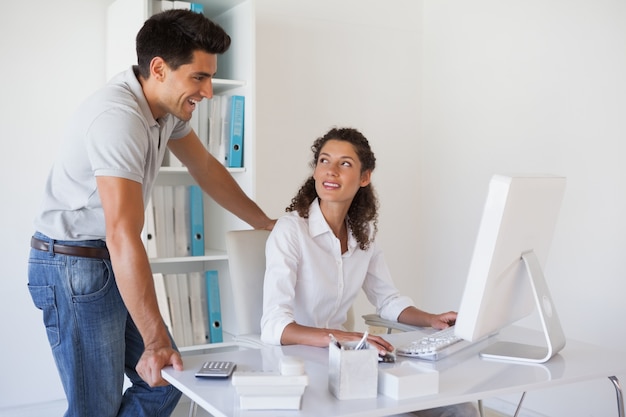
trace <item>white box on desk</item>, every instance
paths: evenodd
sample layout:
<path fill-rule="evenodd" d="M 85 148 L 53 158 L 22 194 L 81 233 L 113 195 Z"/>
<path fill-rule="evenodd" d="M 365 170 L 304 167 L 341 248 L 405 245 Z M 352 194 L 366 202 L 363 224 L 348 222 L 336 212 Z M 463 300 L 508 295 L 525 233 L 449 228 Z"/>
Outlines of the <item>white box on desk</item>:
<path fill-rule="evenodd" d="M 382 394 L 398 400 L 439 393 L 439 372 L 435 370 L 425 368 L 407 361 L 403 361 L 395 366 L 386 368 L 379 369 L 378 374 L 378 391 Z"/>
<path fill-rule="evenodd" d="M 302 396 L 309 381 L 308 377 L 305 373 L 304 363 L 298 358 L 286 356 L 280 359 L 279 364 L 280 372 L 266 371 L 235 371 L 232 376 L 232 383 L 240 397 L 240 408 L 246 410 L 297 410 L 301 408 Z"/>
<path fill-rule="evenodd" d="M 284 375 L 277 372 L 269 372 L 257 371 L 242 372 L 234 371 L 232 378 L 232 384 L 235 388 L 240 398 L 240 405 L 241 409 L 257 410 L 276 409 L 281 409 L 294 410 L 300 409 L 302 396 L 308 383 L 308 376 L 303 374 L 299 375 Z"/>
<path fill-rule="evenodd" d="M 301 407 L 302 397 L 302 393 L 295 395 L 247 395 L 240 395 L 240 408 L 243 410 L 299 410 Z"/>

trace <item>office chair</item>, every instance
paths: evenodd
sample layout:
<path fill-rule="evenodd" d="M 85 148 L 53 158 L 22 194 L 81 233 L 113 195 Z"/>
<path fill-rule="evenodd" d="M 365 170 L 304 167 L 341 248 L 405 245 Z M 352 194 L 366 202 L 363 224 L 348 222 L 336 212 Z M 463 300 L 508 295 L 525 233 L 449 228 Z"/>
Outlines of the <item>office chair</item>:
<path fill-rule="evenodd" d="M 223 317 L 223 331 L 232 336 L 235 342 L 241 342 L 253 345 L 261 346 L 260 335 L 261 331 L 260 320 L 263 309 L 263 285 L 265 270 L 265 244 L 270 232 L 266 230 L 235 230 L 226 233 L 226 246 L 230 274 L 231 294 L 232 299 L 224 301 L 231 304 L 233 309 L 232 317 Z"/>
<path fill-rule="evenodd" d="M 366 325 L 376 327 L 387 328 L 387 334 L 391 334 L 393 330 L 401 331 L 401 332 L 417 330 L 421 329 L 421 327 L 406 324 L 395 321 L 387 320 L 382 318 L 376 314 L 368 314 L 361 316 L 364 320 Z"/>

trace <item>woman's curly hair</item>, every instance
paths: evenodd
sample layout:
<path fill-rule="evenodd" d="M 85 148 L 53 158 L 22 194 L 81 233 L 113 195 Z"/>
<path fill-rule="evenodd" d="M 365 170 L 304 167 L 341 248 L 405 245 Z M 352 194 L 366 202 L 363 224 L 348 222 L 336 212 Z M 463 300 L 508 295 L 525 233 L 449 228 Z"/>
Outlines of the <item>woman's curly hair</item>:
<path fill-rule="evenodd" d="M 362 250 L 366 250 L 374 238 L 377 231 L 378 211 L 378 199 L 371 183 L 366 186 L 360 188 L 357 192 L 348 211 L 348 225 Z M 351 128 L 334 128 L 315 141 L 311 148 L 313 152 L 312 169 L 316 167 L 321 150 L 327 141 L 332 140 L 346 141 L 352 144 L 361 163 L 361 173 L 374 170 L 376 159 L 367 139 L 357 130 Z M 314 178 L 312 176 L 307 179 L 286 209 L 287 212 L 297 211 L 301 217 L 308 218 L 310 204 L 319 197 L 316 191 Z"/>

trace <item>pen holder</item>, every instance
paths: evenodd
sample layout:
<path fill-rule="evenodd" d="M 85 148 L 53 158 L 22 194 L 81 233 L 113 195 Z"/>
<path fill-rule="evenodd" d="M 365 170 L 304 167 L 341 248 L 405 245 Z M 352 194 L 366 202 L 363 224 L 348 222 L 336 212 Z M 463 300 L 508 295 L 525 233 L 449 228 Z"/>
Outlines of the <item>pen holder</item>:
<path fill-rule="evenodd" d="M 329 390 L 338 400 L 353 399 L 376 398 L 378 389 L 378 351 L 366 343 L 364 348 L 357 350 L 353 349 L 357 344 L 357 342 L 352 343 L 346 342 L 341 349 L 335 343 L 330 343 L 329 348 Z"/>

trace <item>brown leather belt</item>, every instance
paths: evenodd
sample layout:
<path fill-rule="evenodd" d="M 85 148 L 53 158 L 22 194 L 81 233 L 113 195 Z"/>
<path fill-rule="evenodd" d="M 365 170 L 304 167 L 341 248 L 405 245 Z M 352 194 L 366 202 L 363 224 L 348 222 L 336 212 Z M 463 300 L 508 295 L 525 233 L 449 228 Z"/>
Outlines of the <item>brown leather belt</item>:
<path fill-rule="evenodd" d="M 54 243 L 53 248 L 54 253 L 72 256 L 103 259 L 110 259 L 109 251 L 106 247 L 104 248 L 80 246 L 74 246 L 55 244 Z M 49 244 L 42 240 L 32 237 L 31 240 L 31 248 L 45 252 L 49 252 Z"/>

